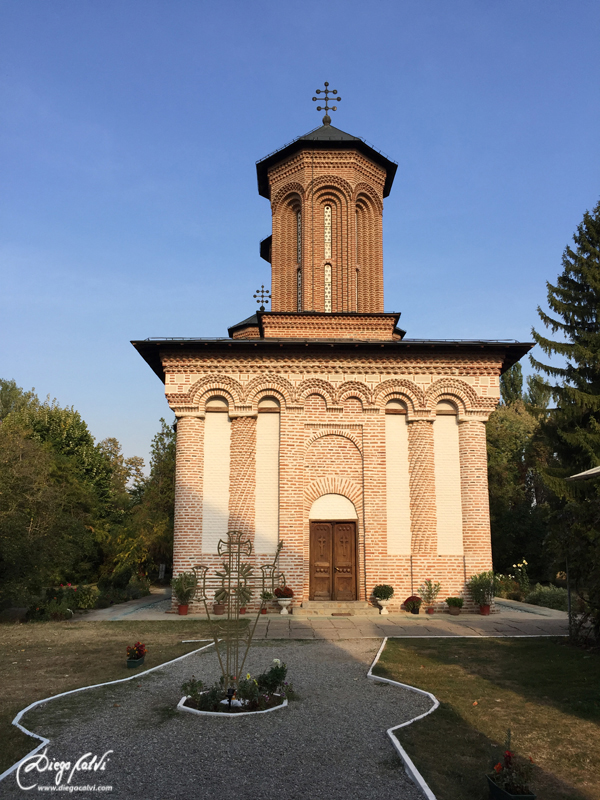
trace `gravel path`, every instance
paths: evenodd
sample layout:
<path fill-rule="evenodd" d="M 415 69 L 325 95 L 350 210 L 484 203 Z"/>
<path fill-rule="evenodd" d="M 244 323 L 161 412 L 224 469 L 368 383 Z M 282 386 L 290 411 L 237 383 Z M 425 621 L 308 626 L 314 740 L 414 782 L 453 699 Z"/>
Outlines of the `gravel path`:
<path fill-rule="evenodd" d="M 386 729 L 426 711 L 430 706 L 428 698 L 405 690 L 368 681 L 365 674 L 377 651 L 378 640 L 259 642 L 252 648 L 247 669 L 255 674 L 268 667 L 273 657 L 281 658 L 288 664 L 288 675 L 302 698 L 278 712 L 236 719 L 204 717 L 173 711 L 181 696 L 180 685 L 193 674 L 209 683 L 218 675 L 217 659 L 212 648 L 136 680 L 54 701 L 29 713 L 22 724 L 50 738 L 48 757 L 74 763 L 85 751 L 101 756 L 108 749 L 114 750 L 104 773 L 77 773 L 71 782 L 77 786 L 95 782 L 114 786 L 109 796 L 117 798 L 143 797 L 148 800 L 186 800 L 197 797 L 206 800 L 338 800 L 385 797 L 407 800 L 422 800 L 423 795 L 405 775 L 402 764 L 386 734 Z M 2 797 L 23 799 L 29 793 L 19 790 L 13 773 L 0 785 Z M 48 773 L 27 775 L 28 783 L 51 784 Z M 78 797 L 98 797 L 98 793 L 76 791 Z"/>

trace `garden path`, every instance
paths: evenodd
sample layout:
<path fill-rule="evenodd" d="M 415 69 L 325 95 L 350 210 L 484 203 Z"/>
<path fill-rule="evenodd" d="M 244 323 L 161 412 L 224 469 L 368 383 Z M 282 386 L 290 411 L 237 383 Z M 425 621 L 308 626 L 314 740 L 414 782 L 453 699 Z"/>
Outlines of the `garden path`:
<path fill-rule="evenodd" d="M 267 668 L 275 656 L 288 664 L 288 675 L 302 698 L 279 711 L 237 719 L 201 717 L 174 710 L 181 695 L 180 684 L 193 675 L 211 683 L 218 675 L 217 659 L 212 647 L 123 684 L 93 689 L 45 704 L 26 715 L 22 724 L 49 738 L 48 757 L 73 763 L 86 752 L 99 756 L 112 749 L 105 771 L 94 774 L 78 772 L 71 783 L 112 785 L 112 798 L 144 797 L 148 800 L 182 800 L 200 796 L 204 800 L 270 800 L 279 797 L 289 800 L 345 800 L 356 797 L 387 797 L 402 800 L 422 800 L 423 795 L 408 778 L 385 730 L 429 710 L 430 699 L 410 691 L 366 680 L 366 672 L 378 649 L 379 640 L 355 639 L 343 641 L 261 641 L 252 648 L 247 667 L 254 674 Z M 6 799 L 26 797 L 12 773 L 1 785 Z M 27 775 L 24 782 L 50 785 L 51 779 L 44 773 Z M 97 797 L 98 793 L 76 791 L 78 796 Z"/>

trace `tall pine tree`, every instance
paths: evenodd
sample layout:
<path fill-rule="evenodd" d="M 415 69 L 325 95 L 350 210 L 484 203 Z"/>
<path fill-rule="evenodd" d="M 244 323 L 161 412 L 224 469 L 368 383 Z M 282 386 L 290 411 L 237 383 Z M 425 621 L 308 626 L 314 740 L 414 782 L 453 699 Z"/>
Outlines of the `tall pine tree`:
<path fill-rule="evenodd" d="M 551 381 L 551 389 L 556 408 L 548 417 L 545 430 L 552 444 L 556 459 L 554 466 L 547 471 L 549 487 L 560 497 L 572 496 L 571 487 L 562 480 L 566 476 L 600 465 L 600 201 L 591 213 L 587 211 L 574 236 L 575 249 L 567 246 L 562 257 L 563 269 L 555 285 L 547 283 L 550 314 L 538 307 L 539 316 L 546 327 L 554 334 L 559 334 L 559 338 L 551 339 L 531 330 L 535 340 L 545 354 L 561 356 L 564 361 L 564 366 L 547 364 L 531 358 L 534 367 L 545 374 Z"/>
<path fill-rule="evenodd" d="M 562 257 L 563 269 L 555 285 L 548 283 L 548 314 L 537 308 L 543 324 L 558 338 L 550 339 L 533 330 L 535 341 L 547 355 L 562 357 L 563 366 L 544 363 L 532 358 L 532 364 L 550 379 L 552 396 L 557 407 L 547 413 L 542 427 L 551 453 L 549 465 L 543 472 L 545 481 L 555 498 L 549 542 L 558 560 L 568 561 L 577 592 L 583 600 L 597 640 L 600 641 L 600 482 L 591 480 L 572 483 L 563 480 L 568 476 L 600 465 L 600 201 L 591 213 L 587 211 L 573 238 L 576 247 L 566 247 Z"/>

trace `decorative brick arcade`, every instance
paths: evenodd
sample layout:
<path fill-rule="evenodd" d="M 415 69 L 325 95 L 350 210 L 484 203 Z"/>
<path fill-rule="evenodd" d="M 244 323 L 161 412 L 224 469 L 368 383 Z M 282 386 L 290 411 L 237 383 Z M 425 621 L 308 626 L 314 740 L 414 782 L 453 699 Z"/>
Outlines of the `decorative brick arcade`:
<path fill-rule="evenodd" d="M 329 594 L 332 601 L 344 575 L 344 598 L 351 584 L 354 601 L 369 601 L 374 585 L 387 582 L 395 587 L 392 611 L 428 577 L 442 582 L 440 599 L 463 593 L 469 575 L 491 568 L 485 423 L 499 401 L 499 376 L 526 353 L 531 345 L 501 341 L 409 340 L 398 326 L 399 313 L 383 313 L 382 203 L 391 189 L 397 166 L 360 139 L 334 128 L 326 115 L 324 125 L 257 163 L 259 193 L 272 203 L 272 235 L 261 242 L 261 255 L 272 264 L 272 311 L 260 311 L 229 329 L 229 339 L 141 340 L 132 343 L 164 383 L 167 402 L 177 418 L 177 458 L 174 557 L 174 574 L 200 563 L 219 564 L 216 545 L 229 528 L 242 531 L 254 541 L 256 563 L 268 561 L 281 538 L 285 542 L 279 563 L 295 593 L 294 605 Z M 354 551 L 335 541 L 337 531 L 355 531 Z M 311 537 L 310 530 L 316 522 L 324 535 Z"/>

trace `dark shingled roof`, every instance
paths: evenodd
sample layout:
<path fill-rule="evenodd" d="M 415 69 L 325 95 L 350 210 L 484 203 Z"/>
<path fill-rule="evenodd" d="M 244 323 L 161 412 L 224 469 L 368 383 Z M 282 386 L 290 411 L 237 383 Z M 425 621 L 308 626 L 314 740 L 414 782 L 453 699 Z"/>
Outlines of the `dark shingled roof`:
<path fill-rule="evenodd" d="M 251 316 L 240 322 L 228 328 L 228 332 L 230 337 L 232 337 L 233 332 L 243 328 L 254 326 L 258 327 L 259 323 L 258 318 L 256 313 Z"/>
<path fill-rule="evenodd" d="M 382 167 L 386 172 L 386 177 L 383 194 L 384 198 L 389 195 L 397 168 L 397 164 L 372 147 L 362 138 L 353 136 L 330 125 L 324 125 L 298 138 L 256 163 L 259 194 L 270 200 L 270 190 L 268 180 L 268 169 L 302 149 L 355 149 Z"/>

